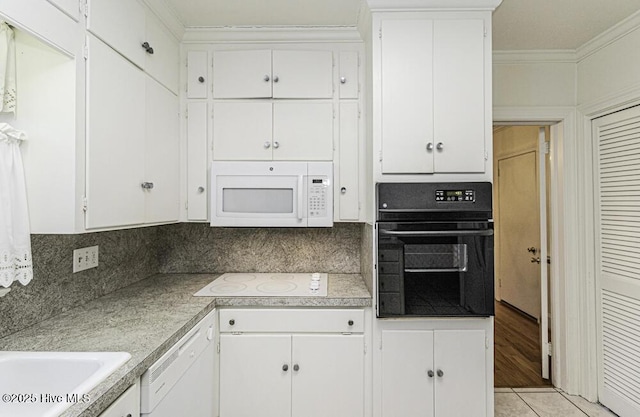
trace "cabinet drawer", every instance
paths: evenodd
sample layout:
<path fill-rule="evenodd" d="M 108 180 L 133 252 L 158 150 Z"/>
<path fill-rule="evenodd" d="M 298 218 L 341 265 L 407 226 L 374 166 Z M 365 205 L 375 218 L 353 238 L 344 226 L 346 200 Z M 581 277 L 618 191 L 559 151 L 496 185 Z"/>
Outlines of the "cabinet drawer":
<path fill-rule="evenodd" d="M 378 258 L 380 262 L 395 262 L 399 261 L 400 257 L 400 250 L 392 249 L 382 249 L 378 251 Z"/>
<path fill-rule="evenodd" d="M 404 314 L 404 304 L 400 293 L 379 293 L 379 314 Z"/>
<path fill-rule="evenodd" d="M 364 311 L 360 309 L 330 309 L 326 310 L 286 309 L 221 309 L 220 314 L 220 332 L 304 332 L 359 333 L 364 331 Z"/>
<path fill-rule="evenodd" d="M 401 288 L 401 276 L 397 274 L 381 274 L 378 276 L 379 288 L 379 292 L 400 292 Z"/>
<path fill-rule="evenodd" d="M 99 417 L 140 417 L 140 384 L 137 382 L 130 387 L 105 410 L 101 413 Z"/>
<path fill-rule="evenodd" d="M 398 274 L 401 272 L 400 263 L 398 262 L 379 262 L 379 272 L 382 274 Z"/>

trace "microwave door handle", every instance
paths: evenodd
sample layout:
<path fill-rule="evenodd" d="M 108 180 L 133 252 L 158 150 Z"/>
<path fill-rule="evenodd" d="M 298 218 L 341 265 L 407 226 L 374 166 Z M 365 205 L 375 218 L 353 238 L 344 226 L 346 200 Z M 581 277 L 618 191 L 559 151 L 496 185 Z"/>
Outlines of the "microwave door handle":
<path fill-rule="evenodd" d="M 433 231 L 402 231 L 380 230 L 381 235 L 412 237 L 437 237 L 460 236 L 493 236 L 494 232 L 492 228 L 485 230 L 455 230 Z"/>
<path fill-rule="evenodd" d="M 298 216 L 297 216 L 299 221 L 302 221 L 304 217 L 303 209 L 304 201 L 304 180 L 305 176 L 299 174 L 298 179 Z M 305 206 L 305 210 L 306 212 L 306 208 Z"/>

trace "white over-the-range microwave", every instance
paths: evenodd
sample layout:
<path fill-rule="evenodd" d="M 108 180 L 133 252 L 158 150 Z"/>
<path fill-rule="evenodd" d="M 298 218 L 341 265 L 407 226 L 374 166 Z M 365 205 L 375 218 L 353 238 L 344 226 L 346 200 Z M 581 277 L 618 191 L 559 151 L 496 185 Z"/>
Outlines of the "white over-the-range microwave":
<path fill-rule="evenodd" d="M 211 169 L 211 226 L 244 227 L 333 227 L 333 162 L 283 162 L 279 161 L 267 162 L 225 162 L 212 162 Z"/>

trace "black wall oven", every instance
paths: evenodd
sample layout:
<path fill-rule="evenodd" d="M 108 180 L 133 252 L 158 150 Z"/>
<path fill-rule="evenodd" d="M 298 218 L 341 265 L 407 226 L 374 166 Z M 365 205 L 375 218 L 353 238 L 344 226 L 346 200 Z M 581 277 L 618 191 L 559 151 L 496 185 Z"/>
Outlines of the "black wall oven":
<path fill-rule="evenodd" d="M 489 182 L 467 182 L 463 183 L 378 183 L 377 189 L 377 317 L 422 316 L 494 316 L 494 269 L 492 205 L 492 188 Z"/>

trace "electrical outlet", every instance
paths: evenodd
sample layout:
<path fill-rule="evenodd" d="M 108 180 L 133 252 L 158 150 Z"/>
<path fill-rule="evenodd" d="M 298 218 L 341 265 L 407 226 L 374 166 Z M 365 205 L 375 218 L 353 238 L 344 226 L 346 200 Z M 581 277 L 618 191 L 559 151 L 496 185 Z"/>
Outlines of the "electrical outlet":
<path fill-rule="evenodd" d="M 73 250 L 73 273 L 79 272 L 88 269 L 92 268 L 97 267 L 99 262 L 98 255 L 98 246 L 89 247 Z"/>

